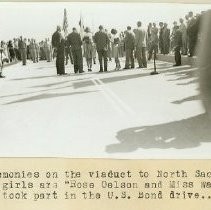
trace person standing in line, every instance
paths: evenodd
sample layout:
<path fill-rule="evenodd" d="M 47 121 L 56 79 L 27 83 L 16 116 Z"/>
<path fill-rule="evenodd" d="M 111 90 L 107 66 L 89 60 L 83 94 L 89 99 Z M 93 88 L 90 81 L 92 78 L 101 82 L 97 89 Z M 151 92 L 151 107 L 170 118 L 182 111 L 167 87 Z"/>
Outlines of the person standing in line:
<path fill-rule="evenodd" d="M 175 62 L 174 66 L 180 66 L 181 64 L 181 53 L 180 53 L 182 46 L 182 33 L 179 28 L 179 26 L 175 27 L 174 43 L 175 45 L 174 49 L 175 55 Z"/>
<path fill-rule="evenodd" d="M 42 41 L 39 43 L 40 55 L 40 59 L 42 60 L 46 60 L 46 56 L 44 48 L 44 41 Z"/>
<path fill-rule="evenodd" d="M 171 50 L 174 51 L 175 45 L 175 41 L 174 43 L 175 39 L 175 35 L 178 27 L 177 24 L 177 23 L 175 20 L 173 23 L 173 26 L 170 38 L 171 42 Z"/>
<path fill-rule="evenodd" d="M 73 55 L 74 68 L 74 72 L 77 73 L 83 73 L 83 64 L 82 47 L 82 42 L 80 34 L 77 32 L 76 28 L 73 28 L 71 33 L 67 36 L 67 46 L 69 47 L 71 46 L 72 55 Z"/>
<path fill-rule="evenodd" d="M 151 41 L 152 25 L 152 23 L 149 23 L 147 29 L 147 49 L 149 53 Z"/>
<path fill-rule="evenodd" d="M 179 28 L 182 34 L 182 55 L 187 55 L 187 29 L 185 23 L 184 25 L 184 21 L 181 17 L 180 20 L 180 24 Z"/>
<path fill-rule="evenodd" d="M 22 63 L 24 65 L 26 65 L 27 55 L 27 48 L 26 44 L 23 39 L 22 36 L 21 36 L 19 40 L 18 46 L 20 51 Z"/>
<path fill-rule="evenodd" d="M 111 36 L 111 41 L 113 45 L 113 54 L 115 61 L 116 65 L 115 70 L 120 70 L 121 68 L 119 57 L 119 49 L 120 39 L 118 35 L 117 36 L 117 31 L 116 29 L 112 29 L 111 31 L 112 37 Z"/>
<path fill-rule="evenodd" d="M 39 49 L 40 51 L 39 46 L 35 39 L 34 38 L 35 50 L 35 59 L 38 64 L 39 60 Z"/>
<path fill-rule="evenodd" d="M 119 38 L 120 39 L 119 42 L 119 57 L 124 57 L 124 50 L 125 52 L 124 45 L 124 34 L 125 33 L 121 32 Z"/>
<path fill-rule="evenodd" d="M 15 37 L 13 40 L 14 45 L 15 57 L 16 61 L 21 59 L 20 58 L 18 47 L 18 41 Z"/>
<path fill-rule="evenodd" d="M 159 49 L 161 54 L 164 54 L 164 45 L 163 34 L 164 26 L 163 22 L 160 22 L 159 25 L 160 26 L 159 31 Z"/>
<path fill-rule="evenodd" d="M 88 69 L 88 71 L 90 71 L 91 73 L 92 69 L 92 62 L 93 56 L 92 58 L 93 54 L 93 39 L 92 34 L 89 27 L 86 27 L 85 32 L 83 39 L 84 45 L 84 56 L 86 60 Z"/>
<path fill-rule="evenodd" d="M 93 49 L 92 47 L 93 52 L 92 50 L 93 63 L 96 64 L 96 52 L 97 54 L 96 49 L 96 45 L 93 41 Z"/>
<path fill-rule="evenodd" d="M 189 22 L 187 30 L 187 33 L 189 41 L 189 57 L 193 57 L 195 54 L 196 45 L 198 40 L 198 35 L 200 23 L 200 18 L 195 17 L 193 16 L 193 12 L 189 12 Z"/>
<path fill-rule="evenodd" d="M 108 56 L 109 61 L 112 61 L 112 54 L 113 56 L 112 46 L 111 35 L 106 28 L 105 30 L 104 30 L 108 37 L 109 42 L 108 43 L 107 58 Z"/>
<path fill-rule="evenodd" d="M 67 65 L 70 58 L 71 64 L 73 64 L 74 63 L 72 54 L 71 49 L 71 47 L 68 47 L 67 42 L 67 36 L 65 39 L 65 64 Z"/>
<path fill-rule="evenodd" d="M 30 50 L 31 58 L 34 64 L 35 62 L 36 64 L 36 51 L 34 41 L 34 39 L 31 39 L 30 44 Z"/>
<path fill-rule="evenodd" d="M 125 68 L 123 69 L 129 69 L 129 68 L 133 69 L 135 67 L 134 60 L 134 55 L 135 43 L 135 39 L 134 35 L 131 30 L 131 26 L 127 26 L 127 31 L 125 31 L 125 36 L 124 40 L 125 46 L 126 55 Z"/>
<path fill-rule="evenodd" d="M 168 27 L 167 23 L 164 23 L 163 32 L 163 53 L 164 55 L 169 54 L 170 44 L 170 29 L 168 29 Z"/>
<path fill-rule="evenodd" d="M 31 58 L 30 53 L 30 39 L 29 39 L 26 41 L 27 45 L 27 59 L 30 60 L 30 56 Z"/>
<path fill-rule="evenodd" d="M 151 37 L 150 41 L 151 41 L 150 45 L 149 54 L 148 60 L 150 61 L 152 58 L 153 54 L 153 52 L 155 56 L 158 52 L 158 44 L 159 40 L 158 35 L 158 28 L 157 28 L 155 23 L 153 23 L 153 26 L 151 30 Z"/>
<path fill-rule="evenodd" d="M 57 53 L 56 54 L 56 63 L 57 75 L 62 75 L 66 74 L 65 71 L 65 46 L 64 39 L 61 33 L 61 27 L 59 26 L 57 26 L 57 29 L 52 36 L 52 45 L 54 49 L 55 49 Z"/>
<path fill-rule="evenodd" d="M 9 56 L 10 58 L 10 62 L 13 62 L 15 59 L 15 52 L 14 47 L 11 39 L 8 43 L 8 47 L 10 56 Z"/>
<path fill-rule="evenodd" d="M 134 29 L 135 39 L 135 51 L 136 57 L 138 61 L 139 67 L 137 68 L 147 68 L 146 51 L 146 39 L 147 35 L 145 30 L 143 28 L 142 30 L 142 25 L 141 21 L 138 21 L 137 24 L 137 29 Z"/>
<path fill-rule="evenodd" d="M 108 35 L 104 32 L 103 27 L 101 24 L 99 27 L 99 31 L 95 33 L 94 37 L 94 41 L 96 44 L 100 66 L 100 71 L 98 72 L 107 72 L 107 66 L 108 58 L 107 60 L 108 54 L 108 50 L 109 40 Z M 103 59 L 104 61 L 104 69 L 103 66 Z"/>
<path fill-rule="evenodd" d="M 44 44 L 44 49 L 46 57 L 47 62 L 50 62 L 51 60 L 51 46 L 47 38 L 46 37 Z"/>

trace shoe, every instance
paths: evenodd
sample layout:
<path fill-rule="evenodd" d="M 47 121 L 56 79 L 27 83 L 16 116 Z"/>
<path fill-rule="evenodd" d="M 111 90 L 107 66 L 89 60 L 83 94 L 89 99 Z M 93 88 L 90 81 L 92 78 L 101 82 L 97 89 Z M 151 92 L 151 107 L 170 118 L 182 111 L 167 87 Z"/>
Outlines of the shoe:
<path fill-rule="evenodd" d="M 103 72 L 103 70 L 101 70 L 98 72 Z"/>
<path fill-rule="evenodd" d="M 107 70 L 104 70 L 104 72 L 107 72 Z"/>
<path fill-rule="evenodd" d="M 92 72 L 92 69 L 88 69 L 89 72 Z"/>
<path fill-rule="evenodd" d="M 86 71 L 81 71 L 78 73 L 84 73 Z"/>
<path fill-rule="evenodd" d="M 174 64 L 173 67 L 180 66 L 182 65 L 180 64 Z"/>
<path fill-rule="evenodd" d="M 122 69 L 126 69 L 124 70 L 131 69 L 129 67 L 126 67 Z"/>

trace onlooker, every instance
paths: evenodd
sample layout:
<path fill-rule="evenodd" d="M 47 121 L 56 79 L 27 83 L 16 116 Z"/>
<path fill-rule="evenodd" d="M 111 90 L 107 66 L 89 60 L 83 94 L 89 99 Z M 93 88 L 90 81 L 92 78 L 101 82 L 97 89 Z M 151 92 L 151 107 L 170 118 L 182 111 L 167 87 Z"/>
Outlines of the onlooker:
<path fill-rule="evenodd" d="M 125 44 L 126 58 L 125 65 L 125 69 L 133 68 L 135 67 L 134 60 L 134 55 L 135 43 L 135 39 L 134 35 L 131 30 L 131 27 L 129 26 L 128 25 L 127 30 L 125 33 L 125 38 L 124 40 Z"/>
<path fill-rule="evenodd" d="M 100 66 L 100 71 L 98 72 L 107 72 L 107 66 L 108 58 L 107 60 L 108 54 L 109 40 L 108 35 L 104 32 L 103 27 L 101 24 L 99 27 L 99 31 L 95 33 L 94 37 L 94 41 L 96 44 Z M 104 61 L 104 69 L 103 66 L 103 59 Z"/>
<path fill-rule="evenodd" d="M 137 60 L 138 60 L 139 68 L 145 68 L 147 67 L 146 54 L 146 32 L 143 28 L 142 30 L 142 25 L 141 21 L 138 21 L 137 24 L 137 29 L 134 29 L 135 39 L 135 52 Z"/>

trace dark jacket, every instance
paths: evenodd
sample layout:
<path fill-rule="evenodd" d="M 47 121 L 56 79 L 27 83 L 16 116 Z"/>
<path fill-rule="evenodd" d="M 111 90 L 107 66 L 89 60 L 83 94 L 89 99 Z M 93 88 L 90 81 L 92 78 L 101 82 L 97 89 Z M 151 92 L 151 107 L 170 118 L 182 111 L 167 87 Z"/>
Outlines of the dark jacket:
<path fill-rule="evenodd" d="M 73 32 L 69 34 L 67 38 L 67 45 L 68 47 L 71 46 L 71 50 L 73 51 L 75 50 L 79 50 L 81 49 L 82 41 L 79 33 L 75 32 Z"/>
<path fill-rule="evenodd" d="M 63 40 L 61 33 L 58 31 L 56 31 L 52 36 L 52 46 L 55 48 L 59 48 L 61 43 L 62 38 Z"/>
<path fill-rule="evenodd" d="M 176 47 L 182 47 L 182 33 L 178 28 L 175 32 L 174 40 L 175 46 Z"/>
<path fill-rule="evenodd" d="M 132 32 L 130 32 L 126 31 L 125 36 L 124 43 L 125 41 L 125 49 L 127 50 L 128 49 L 132 49 L 132 51 L 135 47 L 135 37 Z"/>
<path fill-rule="evenodd" d="M 108 36 L 105 32 L 99 31 L 95 33 L 94 38 L 94 42 L 96 43 L 96 47 L 98 51 L 101 50 L 108 50 L 109 40 Z"/>
<path fill-rule="evenodd" d="M 19 49 L 26 49 L 26 47 L 27 47 L 25 42 L 23 40 L 19 40 L 18 45 Z"/>

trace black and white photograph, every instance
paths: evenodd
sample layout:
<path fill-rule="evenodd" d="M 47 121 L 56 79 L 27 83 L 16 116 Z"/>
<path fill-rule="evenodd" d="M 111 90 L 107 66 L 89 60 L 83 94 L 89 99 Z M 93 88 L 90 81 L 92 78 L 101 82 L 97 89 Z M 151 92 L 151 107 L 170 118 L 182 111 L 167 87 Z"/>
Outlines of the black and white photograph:
<path fill-rule="evenodd" d="M 0 157 L 48 157 L 93 158 L 142 159 L 202 159 L 211 158 L 211 12 L 211 4 L 160 3 L 82 2 L 0 2 L 0 141 L 1 145 L 0 152 Z"/>

